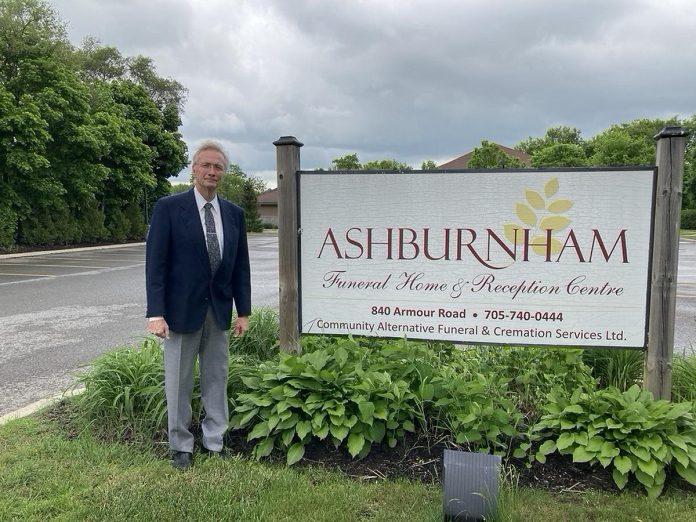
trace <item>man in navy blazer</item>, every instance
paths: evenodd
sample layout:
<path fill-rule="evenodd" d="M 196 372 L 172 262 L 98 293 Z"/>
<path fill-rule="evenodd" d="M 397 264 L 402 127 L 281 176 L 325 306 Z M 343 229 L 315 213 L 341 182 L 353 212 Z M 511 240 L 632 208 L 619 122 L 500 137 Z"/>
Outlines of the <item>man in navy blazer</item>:
<path fill-rule="evenodd" d="M 229 165 L 228 157 L 219 143 L 208 140 L 199 145 L 192 158 L 193 188 L 187 192 L 160 199 L 154 207 L 146 245 L 147 331 L 164 339 L 165 388 L 168 414 L 168 432 L 173 466 L 184 470 L 192 465 L 194 438 L 189 428 L 192 418 L 191 402 L 194 368 L 197 357 L 199 362 L 202 400 L 206 415 L 202 422 L 202 451 L 212 455 L 229 456 L 222 442 L 228 423 L 228 407 L 227 388 L 229 341 L 233 302 L 238 316 L 232 333 L 241 336 L 248 327 L 248 317 L 251 311 L 251 291 L 250 268 L 244 212 L 241 208 L 217 196 L 216 190 Z"/>

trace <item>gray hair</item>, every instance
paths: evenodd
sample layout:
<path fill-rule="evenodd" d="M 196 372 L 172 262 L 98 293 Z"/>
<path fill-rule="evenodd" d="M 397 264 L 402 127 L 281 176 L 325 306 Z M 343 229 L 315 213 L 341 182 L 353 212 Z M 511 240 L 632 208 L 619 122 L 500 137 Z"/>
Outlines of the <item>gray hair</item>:
<path fill-rule="evenodd" d="M 226 172 L 230 164 L 228 156 L 221 143 L 211 139 L 207 139 L 202 141 L 197 145 L 194 153 L 192 159 L 192 166 L 196 164 L 200 153 L 205 150 L 214 150 L 218 152 L 223 156 L 224 166 Z"/>

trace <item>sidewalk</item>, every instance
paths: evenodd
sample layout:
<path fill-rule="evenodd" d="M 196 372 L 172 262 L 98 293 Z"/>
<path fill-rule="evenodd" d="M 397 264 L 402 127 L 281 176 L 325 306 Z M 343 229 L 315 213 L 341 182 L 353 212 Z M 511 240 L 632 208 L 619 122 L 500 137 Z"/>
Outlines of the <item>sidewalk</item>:
<path fill-rule="evenodd" d="M 136 242 L 132 243 L 124 243 L 108 245 L 101 245 L 81 247 L 71 248 L 68 247 L 59 249 L 47 250 L 40 250 L 24 252 L 4 254 L 0 254 L 0 259 L 4 259 L 35 256 L 49 254 L 72 252 L 76 252 L 109 249 L 115 249 L 128 247 L 145 245 L 145 242 Z"/>

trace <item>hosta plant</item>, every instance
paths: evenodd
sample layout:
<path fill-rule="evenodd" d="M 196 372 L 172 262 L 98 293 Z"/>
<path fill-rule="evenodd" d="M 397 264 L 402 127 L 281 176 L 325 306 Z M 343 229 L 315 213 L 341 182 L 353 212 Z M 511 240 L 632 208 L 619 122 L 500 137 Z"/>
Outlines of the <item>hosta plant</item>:
<path fill-rule="evenodd" d="M 507 453 L 510 439 L 518 434 L 518 428 L 523 416 L 508 397 L 508 380 L 492 374 L 485 375 L 478 373 L 471 375 L 444 375 L 433 380 L 435 394 L 433 406 L 437 426 L 449 433 L 456 443 L 465 444 L 471 449 L 503 455 Z"/>
<path fill-rule="evenodd" d="M 623 489 L 632 475 L 644 486 L 649 497 L 656 498 L 663 491 L 667 468 L 672 465 L 677 473 L 691 484 L 696 485 L 696 422 L 691 412 L 692 404 L 688 402 L 674 403 L 663 400 L 654 400 L 651 394 L 635 385 L 624 392 L 614 388 L 590 391 L 578 389 L 570 397 L 557 391 L 548 394 L 548 403 L 543 406 L 545 413 L 533 428 L 532 441 L 544 441 L 530 457 L 542 462 L 553 452 L 572 456 L 573 462 L 583 462 L 611 467 L 613 479 L 619 488 Z M 531 449 L 530 443 L 524 443 L 514 454 L 519 457 Z"/>
<path fill-rule="evenodd" d="M 392 377 L 390 373 L 373 369 L 370 365 L 369 350 L 349 338 L 342 341 L 300 356 L 285 354 L 260 366 L 257 374 L 243 379 L 250 392 L 239 395 L 231 425 L 235 428 L 249 428 L 248 440 L 258 440 L 254 450 L 255 458 L 266 457 L 277 447 L 287 451 L 287 464 L 292 465 L 303 457 L 305 445 L 314 438 L 321 440 L 328 439 L 337 447 L 344 445 L 353 457 L 367 455 L 373 442 L 381 442 L 384 438 L 392 448 L 408 432 L 415 431 L 417 397 L 405 380 Z"/>

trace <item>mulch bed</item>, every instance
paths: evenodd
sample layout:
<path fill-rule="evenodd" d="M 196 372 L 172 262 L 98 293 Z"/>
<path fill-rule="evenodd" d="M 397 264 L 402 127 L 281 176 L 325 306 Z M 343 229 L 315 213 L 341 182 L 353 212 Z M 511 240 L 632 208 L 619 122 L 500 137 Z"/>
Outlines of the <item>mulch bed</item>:
<path fill-rule="evenodd" d="M 441 485 L 443 477 L 443 454 L 445 449 L 465 450 L 441 440 L 431 440 L 424 437 L 408 436 L 404 442 L 391 449 L 385 444 L 374 446 L 365 459 L 352 459 L 345 447 L 335 448 L 331 443 L 315 442 L 306 446 L 304 458 L 294 466 L 299 467 L 317 467 L 329 470 L 337 470 L 354 479 L 364 481 L 405 478 L 433 485 Z M 559 492 L 580 492 L 592 489 L 618 492 L 610 472 L 600 467 L 573 463 L 569 457 L 554 454 L 548 457 L 546 464 L 534 463 L 529 469 L 524 461 L 511 459 L 508 463 L 514 471 L 512 479 L 518 486 L 539 488 Z M 246 440 L 246 432 L 234 431 L 227 435 L 226 443 L 231 450 L 249 458 L 254 445 Z M 276 451 L 269 460 L 284 465 L 285 457 Z"/>
<path fill-rule="evenodd" d="M 332 444 L 320 441 L 306 445 L 304 458 L 293 466 L 297 468 L 318 468 L 340 472 L 358 481 L 373 481 L 391 479 L 403 479 L 419 481 L 425 484 L 441 486 L 443 478 L 443 454 L 445 449 L 466 450 L 466 448 L 456 447 L 444 440 L 409 434 L 402 442 L 392 449 L 385 444 L 375 445 L 364 459 L 353 459 L 344 446 L 335 449 Z M 558 493 L 580 493 L 591 490 L 620 493 L 611 476 L 611 471 L 600 466 L 572 462 L 572 458 L 555 453 L 547 457 L 545 464 L 535 462 L 528 468 L 526 461 L 511 459 L 506 463 L 508 467 L 508 479 L 518 486 L 536 488 Z M 64 401 L 44 413 L 68 438 L 76 438 L 80 432 L 72 420 L 72 407 Z M 233 430 L 226 435 L 225 444 L 229 449 L 245 458 L 252 459 L 254 442 L 247 441 L 247 431 Z M 696 488 L 685 481 L 675 473 L 669 472 L 666 485 L 696 494 Z M 167 458 L 168 450 L 164 433 L 159 438 L 152 441 L 152 449 L 163 458 Z M 285 455 L 276 450 L 264 462 L 285 466 Z M 119 437 L 119 441 L 129 443 L 139 439 L 126 432 Z M 200 440 L 200 426 L 193 426 L 192 430 L 196 439 Z M 642 487 L 632 478 L 630 483 L 640 491 Z M 105 436 L 100 437 L 113 443 L 113 436 Z"/>

